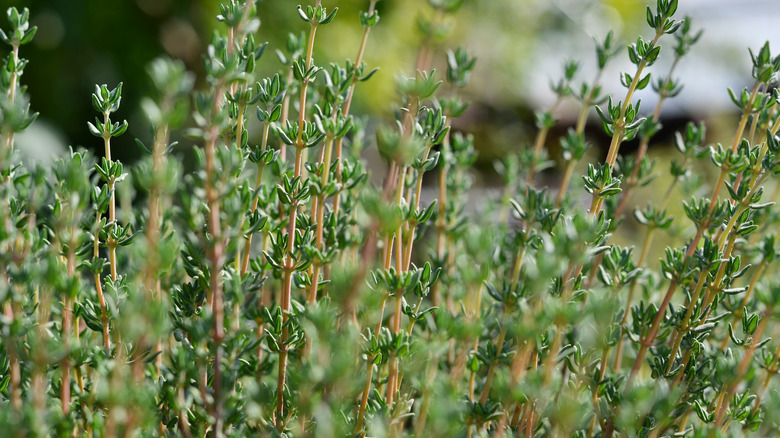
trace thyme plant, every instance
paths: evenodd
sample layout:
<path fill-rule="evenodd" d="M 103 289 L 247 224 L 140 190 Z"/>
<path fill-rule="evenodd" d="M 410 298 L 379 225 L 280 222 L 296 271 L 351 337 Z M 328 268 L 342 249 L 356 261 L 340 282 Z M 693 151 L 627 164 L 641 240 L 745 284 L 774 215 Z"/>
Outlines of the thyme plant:
<path fill-rule="evenodd" d="M 772 338 L 780 310 L 780 281 L 774 273 L 780 158 L 780 94 L 775 90 L 780 61 L 767 44 L 750 53 L 754 86 L 729 93 L 739 113 L 730 144 L 708 144 L 705 124 L 690 123 L 673 138 L 678 155 L 670 165 L 667 189 L 630 213 L 632 194 L 662 173 L 647 156 L 661 127 L 661 109 L 684 85 L 673 75 L 701 35 L 689 18 L 677 17 L 677 0 L 660 0 L 646 10 L 646 27 L 623 53 L 614 33 L 595 43 L 597 76 L 581 80 L 578 61 L 566 62 L 562 78 L 551 82 L 556 102 L 537 113 L 535 141 L 496 163 L 505 183 L 501 196 L 474 203 L 472 170 L 479 146 L 472 135 L 452 129 L 468 107 L 463 92 L 479 59 L 464 48 L 449 48 L 447 32 L 465 0 L 428 0 L 429 11 L 420 17 L 418 61 L 398 78 L 395 120 L 381 122 L 353 112 L 353 98 L 370 86 L 376 69 L 363 63 L 365 53 L 377 48 L 370 31 L 382 25 L 376 0 L 368 0 L 360 17 L 344 17 L 318 0 L 294 9 L 306 28 L 268 56 L 255 0 L 231 0 L 220 6 L 219 25 L 204 56 L 205 85 L 200 88 L 181 62 L 161 57 L 147 66 L 152 92 L 141 104 L 152 131 L 136 142 L 144 158 L 130 167 L 112 158 L 112 139 L 126 132 L 121 85 L 97 85 L 91 98 L 98 117 L 84 126 L 105 146 L 100 156 L 72 149 L 50 168 L 22 166 L 13 139 L 34 121 L 23 82 L 25 45 L 35 37 L 28 10 L 9 9 L 0 39 L 9 47 L 0 70 L 0 399 L 0 424 L 7 436 L 418 436 L 732 436 L 749 432 L 763 437 L 780 432 L 780 398 L 774 377 L 780 369 L 780 344 Z M 351 20 L 363 29 L 351 60 L 327 62 L 313 57 L 319 38 L 334 20 Z M 597 140 L 585 136 L 591 114 L 610 139 L 604 161 L 590 162 L 579 179 L 575 168 Z M 537 172 L 553 163 L 545 145 L 559 143 L 562 177 L 555 189 L 537 185 Z M 559 107 L 567 99 L 579 106 L 576 122 L 560 139 L 553 139 Z M 642 232 L 639 249 L 616 243 L 611 236 L 632 219 Z M 627 56 L 634 68 L 617 78 L 605 77 L 605 66 L 617 56 Z M 362 152 L 374 148 L 386 164 L 373 184 Z M 653 240 L 672 228 L 662 260 L 658 264 L 649 257 Z M 658 95 L 657 106 L 647 113 L 634 94 L 650 86 Z M 626 91 L 621 97 L 603 94 L 602 83 L 618 79 Z M 621 145 L 638 137 L 640 146 L 634 155 L 621 154 Z M 707 167 L 716 176 L 710 185 L 693 170 Z M 673 194 L 685 198 L 676 217 L 670 204 Z M 278 68 L 269 77 L 258 74 L 260 64 Z M 182 155 L 193 156 L 194 168 L 184 167 Z M 669 66 L 658 62 L 671 49 Z"/>

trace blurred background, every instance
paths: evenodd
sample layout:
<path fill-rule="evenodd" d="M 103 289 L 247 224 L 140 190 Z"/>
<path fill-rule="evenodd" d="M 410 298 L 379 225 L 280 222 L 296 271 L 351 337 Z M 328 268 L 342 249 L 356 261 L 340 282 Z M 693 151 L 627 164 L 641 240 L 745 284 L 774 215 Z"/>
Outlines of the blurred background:
<path fill-rule="evenodd" d="M 29 7 L 32 23 L 40 28 L 32 44 L 22 48 L 21 56 L 29 60 L 22 82 L 28 86 L 32 108 L 41 115 L 20 141 L 20 149 L 30 151 L 38 160 L 55 156 L 69 145 L 91 148 L 100 154 L 101 142 L 89 134 L 86 122 L 96 117 L 89 98 L 96 84 L 124 82 L 122 107 L 116 116 L 130 121 L 130 132 L 114 141 L 117 158 L 130 163 L 140 154 L 133 138 L 149 139 L 148 127 L 137 103 L 147 93 L 146 64 L 163 53 L 183 60 L 203 87 L 201 57 L 217 25 L 218 3 L 213 0 L 0 0 L 3 12 L 8 6 Z M 467 0 L 463 9 L 450 21 L 449 35 L 436 52 L 433 64 L 444 72 L 446 50 L 462 46 L 478 57 L 477 68 L 464 94 L 473 102 L 468 112 L 456 123 L 454 128 L 474 133 L 483 171 L 475 178 L 490 185 L 492 160 L 529 146 L 534 137 L 533 110 L 551 106 L 554 97 L 547 84 L 561 77 L 565 61 L 578 60 L 581 67 L 574 84 L 593 80 L 596 61 L 593 39 L 602 40 L 610 29 L 615 31 L 619 47 L 651 33 L 645 23 L 645 0 Z M 708 143 L 726 140 L 732 133 L 736 111 L 725 90 L 751 86 L 749 47 L 756 51 L 767 40 L 776 52 L 780 46 L 780 0 L 681 0 L 677 16 L 690 16 L 694 29 L 704 29 L 704 34 L 678 68 L 676 75 L 685 86 L 681 94 L 666 105 L 662 114 L 664 129 L 651 149 L 651 156 L 662 161 L 670 149 L 662 143 L 688 121 L 708 121 Z M 428 2 L 420 0 L 382 0 L 378 4 L 382 21 L 371 33 L 365 60 L 369 66 L 381 69 L 369 82 L 358 88 L 354 112 L 371 114 L 390 120 L 397 101 L 393 79 L 400 74 L 411 75 L 421 38 L 416 17 L 432 15 Z M 357 13 L 368 8 L 368 0 L 323 0 L 328 9 L 341 8 L 335 22 L 319 30 L 314 61 L 320 65 L 354 59 L 361 32 Z M 282 66 L 273 51 L 283 48 L 287 33 L 307 30 L 295 11 L 299 1 L 266 0 L 258 2 L 258 13 L 262 23 L 256 39 L 270 44 L 259 64 L 262 74 L 270 74 Z M 605 91 L 621 97 L 625 92 L 617 81 L 620 71 L 633 71 L 624 50 L 609 66 L 604 77 Z M 577 107 L 573 101 L 554 114 L 560 121 L 558 129 L 549 136 L 553 149 L 559 135 L 575 121 Z M 595 146 L 591 160 L 606 152 L 597 146 L 607 144 L 598 123 L 592 123 L 587 136 Z M 652 111 L 656 98 L 650 89 L 638 94 L 645 111 Z M 651 71 L 665 74 L 672 59 L 667 49 Z M 555 186 L 556 168 L 544 175 Z M 671 48 L 675 40 L 668 37 L 661 44 Z M 2 28 L 9 27 L 3 16 Z"/>

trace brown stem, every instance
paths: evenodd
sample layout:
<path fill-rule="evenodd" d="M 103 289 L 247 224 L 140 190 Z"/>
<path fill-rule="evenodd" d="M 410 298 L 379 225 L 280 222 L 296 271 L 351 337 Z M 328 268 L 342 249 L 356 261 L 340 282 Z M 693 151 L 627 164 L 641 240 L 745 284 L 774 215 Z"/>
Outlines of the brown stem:
<path fill-rule="evenodd" d="M 353 74 L 356 73 L 362 62 L 371 27 L 365 25 L 363 32 L 357 55 L 354 62 Z M 335 172 L 337 181 L 341 183 L 341 162 L 343 142 L 343 137 L 339 137 L 336 141 L 335 146 L 335 158 L 337 161 Z M 355 75 L 349 88 L 342 110 L 345 117 L 349 115 L 352 100 L 354 96 L 354 92 L 359 78 Z M 338 214 L 340 207 L 340 189 L 334 194 L 333 205 L 334 214 Z M 372 14 L 375 10 L 375 6 L 378 0 L 371 0 L 369 5 L 368 14 Z"/>
<path fill-rule="evenodd" d="M 248 235 L 244 246 L 243 257 L 241 265 L 240 273 L 242 277 L 247 272 L 249 262 L 253 235 Z M 263 130 L 261 146 L 261 151 L 265 152 L 267 147 L 267 143 L 270 130 L 270 124 L 266 123 Z M 258 164 L 257 169 L 257 173 L 255 185 L 255 193 L 260 189 L 262 183 L 263 171 L 265 167 L 264 165 Z M 249 213 L 254 214 L 258 207 L 259 200 L 259 196 L 254 196 L 252 202 Z"/>
<path fill-rule="evenodd" d="M 481 393 L 480 403 L 485 404 L 490 390 L 495 373 L 496 368 L 495 366 L 497 362 L 494 359 L 490 364 L 482 394 Z M 503 323 L 501 329 L 498 340 L 496 342 L 496 356 L 500 355 L 502 352 L 504 341 L 506 336 L 507 328 L 507 324 Z M 507 309 L 508 314 L 511 309 Z"/>
<path fill-rule="evenodd" d="M 321 251 L 325 250 L 323 246 L 324 226 L 325 200 L 325 194 L 323 193 L 316 198 L 315 217 L 316 226 L 315 235 L 315 248 Z M 329 134 L 324 147 L 322 159 L 320 163 L 322 170 L 322 175 L 321 186 L 325 187 L 329 181 L 331 157 L 333 146 L 333 135 Z M 312 304 L 316 301 L 319 283 L 319 276 L 323 263 L 321 260 L 315 260 L 312 265 L 311 285 L 307 297 L 308 304 Z M 334 120 L 337 114 L 334 113 Z"/>
<path fill-rule="evenodd" d="M 21 413 L 22 406 L 21 391 L 21 376 L 20 363 L 17 350 L 17 343 L 15 338 L 3 338 L 9 362 L 10 374 L 10 382 L 9 380 L 11 405 L 13 410 L 17 415 Z M 15 321 L 15 313 L 12 304 L 10 300 L 5 302 L 3 307 L 5 318 L 9 321 Z"/>
<path fill-rule="evenodd" d="M 367 362 L 366 369 L 366 382 L 364 386 L 359 407 L 355 430 L 354 433 L 357 434 L 361 432 L 363 428 L 364 417 L 367 405 L 371 384 L 373 373 L 374 366 L 373 362 L 373 358 L 369 357 Z"/>
<path fill-rule="evenodd" d="M 288 356 L 288 346 L 285 345 L 289 335 L 289 328 L 288 324 L 291 302 L 292 276 L 294 269 L 294 261 L 292 258 L 295 240 L 298 203 L 296 200 L 290 206 L 290 214 L 287 233 L 288 239 L 287 250 L 283 262 L 283 281 L 281 305 L 283 320 L 283 327 L 281 335 L 281 342 L 279 356 L 279 366 L 277 380 L 277 394 L 276 425 L 278 430 L 283 430 L 285 424 L 284 411 L 284 390 L 286 378 L 286 371 Z M 302 165 L 302 154 L 303 148 L 298 147 L 296 151 L 294 174 L 295 179 L 300 176 Z"/>
<path fill-rule="evenodd" d="M 758 281 L 764 272 L 767 266 L 767 259 L 762 260 L 752 276 L 747 290 L 740 304 L 735 311 L 732 319 L 732 323 L 736 324 L 741 318 L 743 314 L 743 310 L 752 296 L 752 293 Z M 724 350 L 728 344 L 730 338 L 726 335 L 720 345 L 720 349 Z"/>
<path fill-rule="evenodd" d="M 220 218 L 221 204 L 217 189 L 214 185 L 217 179 L 215 166 L 216 142 L 218 138 L 218 132 L 216 127 L 212 127 L 205 149 L 206 165 L 206 195 L 209 212 L 207 219 L 207 225 L 212 237 L 212 241 L 208 253 L 211 273 L 209 289 L 212 313 L 214 317 L 214 323 L 212 335 L 215 349 L 213 385 L 214 395 L 214 401 L 210 410 L 215 422 L 214 426 L 215 436 L 221 436 L 223 424 L 221 412 L 222 349 L 221 344 L 224 337 L 224 301 L 221 278 L 221 273 L 224 261 L 224 244 Z"/>
<path fill-rule="evenodd" d="M 281 432 L 284 428 L 286 422 L 284 416 L 284 392 L 288 354 L 288 348 L 285 344 L 289 335 L 289 328 L 287 322 L 289 318 L 294 261 L 292 257 L 295 243 L 298 202 L 294 201 L 290 206 L 287 236 L 287 252 L 284 256 L 283 265 L 284 269 L 281 301 L 282 305 L 283 325 L 281 340 L 277 385 L 276 428 Z M 295 143 L 295 149 L 294 180 L 301 176 L 304 146 L 303 135 L 306 110 L 307 91 L 309 80 L 304 78 L 301 84 L 299 107 L 298 134 Z M 307 70 L 311 67 L 315 36 L 318 24 L 313 16 L 309 34 L 305 61 Z M 321 6 L 321 0 L 316 0 L 315 9 Z"/>
<path fill-rule="evenodd" d="M 159 243 L 161 234 L 163 193 L 162 179 L 164 174 L 167 161 L 164 150 L 168 147 L 168 125 L 163 123 L 156 129 L 152 157 L 152 184 L 149 197 L 149 216 L 146 235 L 147 241 L 146 268 L 144 282 L 146 291 L 151 294 L 151 300 L 158 304 L 162 304 L 162 294 L 160 280 L 158 273 L 160 261 L 159 250 Z M 157 355 L 155 359 L 155 365 L 158 375 L 162 364 L 162 346 L 160 338 L 156 338 L 153 350 Z M 108 327 L 104 326 L 104 330 L 106 333 Z"/>
<path fill-rule="evenodd" d="M 722 392 L 720 401 L 719 401 L 715 416 L 715 425 L 722 425 L 728 402 L 742 378 L 745 374 L 750 364 L 753 360 L 753 354 L 760 341 L 771 317 L 771 308 L 768 307 L 763 313 L 763 317 L 752 337 L 753 340 L 747 348 L 741 361 L 737 369 L 736 374 L 732 382 L 728 384 Z"/>
<path fill-rule="evenodd" d="M 526 193 L 533 185 L 537 170 L 536 167 L 537 161 L 541 154 L 547 138 L 550 129 L 551 128 L 545 125 L 537 133 L 534 144 L 533 155 L 533 159 L 531 163 L 531 167 L 528 171 L 526 190 Z M 554 113 L 563 100 L 563 97 L 559 95 L 549 111 L 550 114 Z"/>
<path fill-rule="evenodd" d="M 636 359 L 628 378 L 626 385 L 626 391 L 630 388 L 633 381 L 643 362 L 648 349 L 654 342 L 656 337 L 666 310 L 678 286 L 677 280 L 672 279 L 657 313 L 647 334 L 640 342 L 640 347 L 637 352 Z M 714 209 L 717 203 L 718 195 L 725 181 L 727 175 L 726 171 L 722 170 L 717 183 L 713 190 L 713 194 L 708 209 L 710 216 Z M 707 224 L 705 223 L 700 225 L 684 256 L 684 261 L 686 261 L 691 257 L 703 234 Z"/>
<path fill-rule="evenodd" d="M 625 117 L 633 95 L 641 78 L 642 73 L 647 64 L 647 59 L 641 61 L 637 68 L 636 72 L 626 94 L 625 99 L 621 107 L 620 116 L 614 123 L 614 131 L 607 156 L 605 162 L 611 173 L 617 157 L 620 146 L 624 140 L 623 136 L 625 132 Z M 594 207 L 590 212 L 594 217 L 600 211 L 604 200 L 598 193 L 594 193 Z M 651 48 L 655 46 L 660 38 L 664 33 L 663 31 L 657 31 L 655 36 L 650 44 Z"/>
<path fill-rule="evenodd" d="M 62 374 L 61 383 L 61 391 L 60 396 L 62 404 L 62 413 L 67 416 L 70 411 L 71 396 L 70 379 L 71 372 L 70 349 L 70 337 L 73 330 L 73 298 L 66 296 L 63 297 L 62 318 L 62 330 L 61 334 L 64 349 L 66 353 L 61 361 L 61 370 Z M 70 242 L 68 246 L 69 249 L 66 255 L 66 268 L 69 277 L 75 276 L 75 254 L 76 242 Z M 75 235 L 75 230 L 71 230 L 71 236 Z"/>

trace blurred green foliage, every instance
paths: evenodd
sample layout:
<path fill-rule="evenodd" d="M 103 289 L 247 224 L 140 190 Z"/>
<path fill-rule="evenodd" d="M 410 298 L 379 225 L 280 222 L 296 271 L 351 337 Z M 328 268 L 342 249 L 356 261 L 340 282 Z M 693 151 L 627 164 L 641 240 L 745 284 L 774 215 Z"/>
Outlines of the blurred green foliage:
<path fill-rule="evenodd" d="M 25 71 L 25 83 L 29 88 L 32 107 L 41 113 L 41 120 L 60 129 L 68 143 L 98 151 L 101 145 L 92 138 L 84 121 L 93 117 L 89 96 L 97 83 L 114 86 L 121 81 L 125 83 L 121 116 L 130 122 L 129 135 L 117 140 L 116 154 L 118 159 L 134 161 L 138 153 L 132 138 L 147 136 L 148 125 L 141 115 L 138 103 L 141 97 L 148 94 L 150 87 L 144 69 L 151 60 L 164 53 L 183 60 L 188 69 L 196 73 L 198 85 L 203 85 L 202 55 L 216 25 L 217 2 L 205 0 L 138 0 L 116 1 L 81 0 L 1 0 L 0 7 L 3 11 L 12 5 L 31 9 L 31 24 L 39 27 L 38 35 L 24 53 L 32 67 Z M 369 105 L 374 100 L 392 101 L 394 74 L 411 70 L 419 41 L 415 18 L 425 4 L 411 0 L 381 1 L 377 6 L 384 21 L 373 44 L 383 47 L 366 55 L 366 63 L 382 68 L 370 95 L 356 97 L 356 108 L 361 111 L 374 109 L 389 113 L 391 109 Z M 315 59 L 339 59 L 354 58 L 361 29 L 358 18 L 359 11 L 366 8 L 367 0 L 327 0 L 322 3 L 328 8 L 339 7 L 339 14 L 354 19 L 340 20 L 324 32 Z M 305 26 L 288 2 L 266 0 L 257 4 L 261 25 L 257 39 L 269 42 L 269 54 L 258 67 L 262 74 L 277 71 L 279 64 L 273 51 L 284 47 L 287 32 L 296 29 L 303 31 Z"/>

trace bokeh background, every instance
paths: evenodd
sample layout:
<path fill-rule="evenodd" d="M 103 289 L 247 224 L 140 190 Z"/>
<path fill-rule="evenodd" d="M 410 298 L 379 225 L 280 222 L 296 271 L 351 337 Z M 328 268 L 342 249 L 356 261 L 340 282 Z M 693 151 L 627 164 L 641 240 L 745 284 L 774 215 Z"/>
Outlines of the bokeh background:
<path fill-rule="evenodd" d="M 182 59 L 192 71 L 202 77 L 201 56 L 216 25 L 217 0 L 37 0 L 17 1 L 1 0 L 2 11 L 11 6 L 30 8 L 32 23 L 40 28 L 31 46 L 26 46 L 21 55 L 31 61 L 24 75 L 34 110 L 41 112 L 40 125 L 51 127 L 63 143 L 88 147 L 91 141 L 85 125 L 93 116 L 89 98 L 95 84 L 125 82 L 122 113 L 131 123 L 131 134 L 144 135 L 137 103 L 147 90 L 145 66 L 160 53 Z M 481 145 L 490 156 L 523 146 L 534 127 L 528 124 L 532 110 L 549 104 L 553 97 L 546 84 L 560 75 L 563 63 L 571 58 L 581 62 L 580 80 L 590 80 L 594 66 L 593 38 L 601 39 L 612 28 L 624 46 L 640 34 L 649 35 L 643 23 L 646 2 L 637 0 L 469 0 L 451 23 L 451 31 L 434 63 L 443 68 L 444 49 L 464 46 L 479 57 L 477 70 L 467 92 L 475 104 L 465 120 L 499 136 Z M 780 2 L 773 0 L 681 0 L 678 15 L 690 15 L 695 26 L 706 32 L 677 72 L 686 87 L 680 97 L 668 103 L 663 117 L 704 118 L 732 113 L 725 87 L 740 88 L 750 85 L 748 47 L 757 48 L 767 40 L 780 50 Z M 431 13 L 424 0 L 382 0 L 378 4 L 382 20 L 371 36 L 366 62 L 381 69 L 369 85 L 358 90 L 357 111 L 388 115 L 395 101 L 393 81 L 396 74 L 410 74 L 421 37 L 416 29 L 417 16 Z M 337 21 L 318 32 L 316 61 L 322 63 L 354 58 L 359 33 L 358 12 L 367 8 L 368 0 L 324 0 L 325 6 L 341 8 Z M 257 40 L 269 42 L 269 48 L 260 65 L 263 72 L 270 73 L 281 67 L 272 51 L 283 46 L 288 31 L 304 31 L 306 27 L 295 14 L 296 1 L 266 0 L 257 3 L 262 24 Z M 624 56 L 619 56 L 605 76 L 606 90 L 621 95 L 616 75 L 629 66 Z M 565 106 L 558 115 L 566 124 L 575 109 Z M 647 108 L 652 107 L 652 93 L 641 94 Z M 665 56 L 656 65 L 663 72 Z"/>
<path fill-rule="evenodd" d="M 152 59 L 163 54 L 182 59 L 204 87 L 201 57 L 217 25 L 217 0 L 0 0 L 3 12 L 8 6 L 29 7 L 32 23 L 40 28 L 32 44 L 23 48 L 21 56 L 30 60 L 22 80 L 28 89 L 33 109 L 41 115 L 26 135 L 19 137 L 20 149 L 40 160 L 55 157 L 69 146 L 90 148 L 101 154 L 101 142 L 89 134 L 86 123 L 96 115 L 89 100 L 95 85 L 124 83 L 124 97 L 117 117 L 130 121 L 130 132 L 114 141 L 115 157 L 130 163 L 140 154 L 132 139 L 148 139 L 148 127 L 137 103 L 149 89 L 144 68 Z M 490 187 L 496 180 L 491 163 L 506 154 L 528 147 L 534 137 L 533 110 L 550 106 L 554 98 L 547 85 L 561 76 L 565 61 L 579 60 L 581 68 L 575 83 L 592 80 L 595 70 L 594 38 L 600 40 L 613 29 L 621 46 L 651 33 L 644 22 L 646 2 L 637 0 L 467 0 L 463 9 L 450 20 L 449 36 L 437 49 L 433 65 L 445 69 L 445 51 L 463 45 L 479 58 L 475 73 L 464 93 L 473 102 L 468 112 L 455 123 L 455 128 L 474 133 L 480 156 L 477 186 Z M 676 72 L 685 87 L 680 95 L 667 104 L 661 116 L 664 129 L 651 147 L 650 156 L 659 161 L 658 170 L 665 172 L 672 152 L 668 144 L 674 131 L 689 121 L 708 121 L 708 142 L 730 141 L 736 112 L 725 90 L 751 86 L 749 48 L 756 50 L 767 40 L 776 52 L 780 46 L 780 0 L 680 0 L 678 16 L 689 16 L 695 29 L 704 29 L 703 36 Z M 393 79 L 400 74 L 411 75 L 422 35 L 417 30 L 417 17 L 432 14 L 427 0 L 381 0 L 378 5 L 382 19 L 371 35 L 365 59 L 369 67 L 380 67 L 380 71 L 357 92 L 354 112 L 391 120 L 396 98 Z M 320 65 L 354 58 L 361 31 L 357 14 L 368 7 L 368 0 L 323 0 L 328 9 L 339 6 L 338 19 L 318 32 L 315 60 Z M 270 44 L 259 65 L 261 73 L 270 74 L 282 67 L 273 51 L 283 47 L 288 32 L 307 30 L 295 11 L 299 1 L 264 0 L 257 3 L 261 26 L 256 39 Z M 620 71 L 633 71 L 624 51 L 610 65 L 604 77 L 605 91 L 623 97 L 618 78 Z M 556 112 L 561 124 L 548 138 L 553 157 L 558 136 L 575 120 L 577 108 L 573 101 Z M 600 123 L 591 123 L 587 136 L 595 146 L 589 160 L 600 159 L 608 142 L 600 131 Z M 639 94 L 645 111 L 651 111 L 657 98 L 648 90 Z M 667 49 L 653 68 L 664 75 L 672 59 Z M 542 176 L 553 188 L 560 175 L 555 167 Z M 633 198 L 637 204 L 644 204 L 641 193 Z M 668 38 L 661 44 L 671 48 L 673 40 Z M 631 151 L 633 144 L 626 144 L 623 151 Z M 180 155 L 192 145 L 183 144 Z"/>

